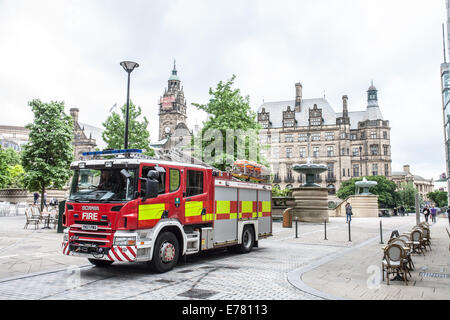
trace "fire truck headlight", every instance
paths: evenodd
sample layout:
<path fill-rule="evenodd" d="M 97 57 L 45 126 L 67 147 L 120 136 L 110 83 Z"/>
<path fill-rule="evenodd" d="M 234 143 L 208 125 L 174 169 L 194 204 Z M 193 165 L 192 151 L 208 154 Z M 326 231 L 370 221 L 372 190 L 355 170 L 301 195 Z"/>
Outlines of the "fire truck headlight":
<path fill-rule="evenodd" d="M 63 238 L 63 242 L 67 242 L 69 240 L 69 236 L 68 233 L 64 233 Z"/>
<path fill-rule="evenodd" d="M 119 246 L 134 246 L 136 243 L 136 237 L 116 237 L 114 241 L 114 245 Z"/>

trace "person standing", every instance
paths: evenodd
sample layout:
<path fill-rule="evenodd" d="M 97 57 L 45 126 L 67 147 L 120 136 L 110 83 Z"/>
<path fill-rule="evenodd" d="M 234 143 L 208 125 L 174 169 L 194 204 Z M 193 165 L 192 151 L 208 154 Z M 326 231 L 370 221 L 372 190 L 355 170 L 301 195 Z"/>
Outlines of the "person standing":
<path fill-rule="evenodd" d="M 450 207 L 448 207 L 447 211 L 447 215 L 449 222 L 449 226 L 450 224 Z"/>
<path fill-rule="evenodd" d="M 423 210 L 423 213 L 425 218 L 425 222 L 429 223 L 428 222 L 428 218 L 430 214 L 430 211 L 428 207 L 426 205 Z"/>
<path fill-rule="evenodd" d="M 350 220 L 351 221 L 352 212 L 352 208 L 350 204 L 351 203 L 347 203 L 345 207 L 346 213 L 346 222 L 347 224 Z"/>
<path fill-rule="evenodd" d="M 431 214 L 432 222 L 435 223 L 436 223 L 436 218 L 437 210 L 434 205 L 431 209 Z"/>
<path fill-rule="evenodd" d="M 405 214 L 405 209 L 403 205 L 401 205 L 400 210 L 401 215 L 404 216 Z"/>
<path fill-rule="evenodd" d="M 48 193 L 44 192 L 43 199 L 44 203 L 44 207 L 47 207 L 47 194 Z"/>
<path fill-rule="evenodd" d="M 39 193 L 37 192 L 35 192 L 33 196 L 34 198 L 34 205 L 38 205 L 37 204 L 39 197 Z"/>

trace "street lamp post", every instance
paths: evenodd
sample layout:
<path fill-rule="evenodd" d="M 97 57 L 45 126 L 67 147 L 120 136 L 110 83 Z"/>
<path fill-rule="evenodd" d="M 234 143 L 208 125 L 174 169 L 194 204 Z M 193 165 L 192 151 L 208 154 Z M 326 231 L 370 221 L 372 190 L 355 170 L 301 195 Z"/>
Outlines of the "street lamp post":
<path fill-rule="evenodd" d="M 129 101 L 130 81 L 130 75 L 133 70 L 138 67 L 139 67 L 139 64 L 135 62 L 129 61 L 122 61 L 120 64 L 128 74 L 127 95 L 127 102 L 126 115 L 125 128 L 124 145 L 124 149 L 128 149 L 128 133 L 129 113 Z"/>

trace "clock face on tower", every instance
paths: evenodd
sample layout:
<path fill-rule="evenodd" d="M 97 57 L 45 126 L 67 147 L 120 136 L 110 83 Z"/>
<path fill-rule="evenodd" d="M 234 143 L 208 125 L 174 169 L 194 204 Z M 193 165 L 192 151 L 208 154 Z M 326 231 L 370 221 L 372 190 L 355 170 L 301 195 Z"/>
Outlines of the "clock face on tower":
<path fill-rule="evenodd" d="M 167 128 L 166 126 L 164 130 L 166 134 L 169 134 L 171 130 L 170 131 L 170 127 L 167 126 Z"/>

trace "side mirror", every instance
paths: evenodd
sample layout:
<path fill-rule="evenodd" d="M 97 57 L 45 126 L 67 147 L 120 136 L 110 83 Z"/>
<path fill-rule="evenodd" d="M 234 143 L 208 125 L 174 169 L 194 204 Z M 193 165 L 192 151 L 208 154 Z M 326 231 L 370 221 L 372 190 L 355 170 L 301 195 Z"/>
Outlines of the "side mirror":
<path fill-rule="evenodd" d="M 159 177 L 159 173 L 155 170 L 152 170 L 148 172 L 146 182 L 145 180 L 146 185 L 145 196 L 143 200 L 144 201 L 148 199 L 149 198 L 156 198 L 158 195 L 158 182 L 157 178 Z"/>

